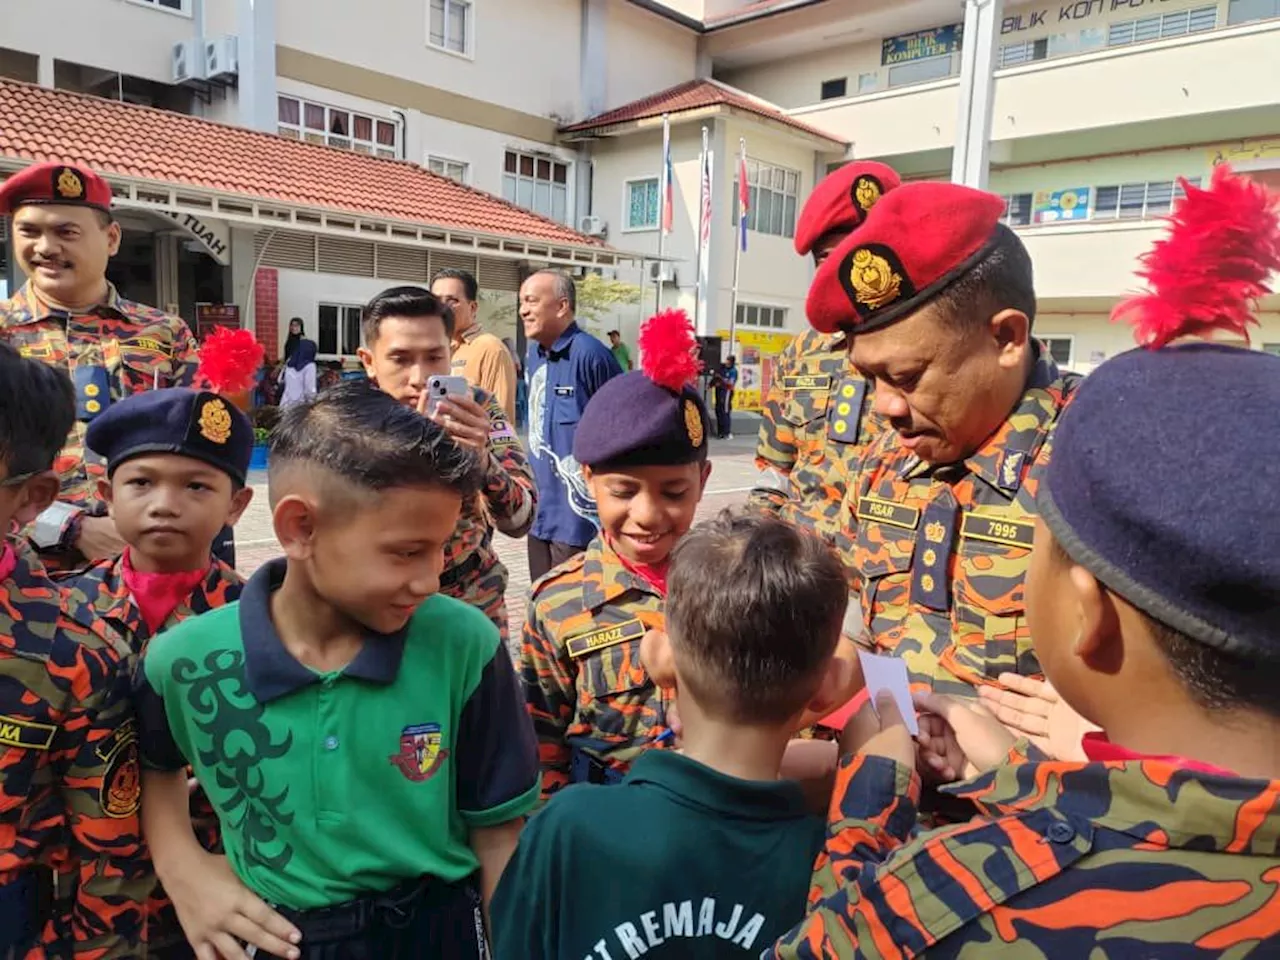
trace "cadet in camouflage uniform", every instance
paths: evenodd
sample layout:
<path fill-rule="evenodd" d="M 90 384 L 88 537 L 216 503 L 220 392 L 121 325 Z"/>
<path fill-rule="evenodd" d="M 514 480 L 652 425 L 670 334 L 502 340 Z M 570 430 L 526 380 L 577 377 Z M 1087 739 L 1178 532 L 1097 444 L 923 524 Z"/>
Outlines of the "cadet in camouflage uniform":
<path fill-rule="evenodd" d="M 668 560 L 677 541 L 689 530 L 710 472 L 707 441 L 710 418 L 691 381 L 697 374 L 696 343 L 687 315 L 673 309 L 648 320 L 640 333 L 642 369 L 612 378 L 591 398 L 576 429 L 573 452 L 597 505 L 602 530 L 581 553 L 552 570 L 532 586 L 523 635 L 520 673 L 538 738 L 543 770 L 543 798 L 571 782 L 618 783 L 641 750 L 670 743 L 666 697 L 649 677 L 640 659 L 641 639 L 650 627 L 661 627 Z"/>
<path fill-rule="evenodd" d="M 1274 484 L 1245 482 L 1261 464 L 1279 465 L 1280 358 L 1230 345 L 1184 342 L 1215 328 L 1245 337 L 1255 303 L 1280 265 L 1280 211 L 1261 185 L 1242 183 L 1219 167 L 1207 192 L 1187 184 L 1169 236 L 1143 266 L 1153 291 L 1118 311 L 1134 318 L 1143 347 L 1105 362 L 1083 382 L 1056 433 L 1057 451 L 1041 477 L 1034 554 L 1026 587 L 1039 657 L 1062 698 L 1105 730 L 1083 737 L 1084 761 L 1049 761 L 959 700 L 929 694 L 918 702 L 951 726 L 930 769 L 994 768 L 951 789 L 979 806 L 981 819 L 909 839 L 920 787 L 910 736 L 891 702 L 881 705 L 883 721 L 867 711 L 847 732 L 824 854 L 818 859 L 807 920 L 765 956 L 792 958 L 1266 958 L 1280 956 L 1280 700 L 1280 551 Z M 1205 507 L 1223 491 L 1231 491 L 1227 509 Z M 870 736 L 877 740 L 872 754 L 853 755 Z"/>
<path fill-rule="evenodd" d="M 29 282 L 11 299 L 0 303 L 0 338 L 10 341 L 22 354 L 69 372 L 77 392 L 76 422 L 55 465 L 62 483 L 59 499 L 37 519 L 28 532 L 47 567 L 72 568 L 117 554 L 123 545 L 95 490 L 102 473 L 101 463 L 84 449 L 85 430 L 95 417 L 129 395 L 161 387 L 189 386 L 196 371 L 196 343 L 182 319 L 120 297 L 105 275 L 108 260 L 119 248 L 121 229 L 110 217 L 111 188 L 100 176 L 82 168 L 46 162 L 29 167 L 0 185 L 0 215 L 12 214 L 12 249 Z"/>
<path fill-rule="evenodd" d="M 155 880 L 140 862 L 139 775 L 136 733 L 129 709 L 128 647 L 122 638 L 49 580 L 24 541 L 0 541 L 0 957 L 39 960 L 44 957 L 124 958 L 138 956 L 146 900 Z M 58 481 L 52 467 L 57 448 L 73 423 L 75 404 L 71 382 L 62 372 L 22 357 L 0 342 L 0 529 L 28 521 L 57 495 Z"/>
<path fill-rule="evenodd" d="M 537 497 L 533 474 L 522 446 L 496 398 L 475 387 L 471 397 L 452 397 L 441 402 L 430 415 L 454 440 L 480 456 L 484 467 L 484 483 L 480 496 L 465 502 L 456 533 L 445 549 L 445 560 L 439 590 L 482 610 L 498 628 L 505 644 L 510 630 L 504 599 L 509 576 L 492 543 L 494 529 L 516 539 L 526 535 L 534 519 Z M 453 335 L 453 317 L 450 308 L 423 288 L 408 286 L 384 290 L 365 306 L 362 320 L 365 346 L 358 351 L 367 374 L 381 389 L 404 403 L 427 413 L 426 383 L 431 376 L 450 376 L 450 341 Z"/>
<path fill-rule="evenodd" d="M 906 661 L 913 682 L 941 691 L 974 695 L 974 684 L 993 684 L 1000 673 L 1041 674 L 1028 631 L 1023 588 L 1036 512 L 1035 493 L 1052 448 L 1052 433 L 1080 378 L 1062 373 L 1030 334 L 1036 306 L 1030 258 L 1018 237 L 1000 222 L 1004 206 L 998 196 L 953 184 L 912 183 L 891 191 L 820 269 L 806 304 L 810 321 L 821 333 L 843 328 L 854 335 L 852 355 L 859 367 L 876 376 L 876 410 L 892 428 L 865 450 L 846 492 L 837 544 L 856 577 L 861 610 L 852 637 L 863 627 L 876 650 L 893 652 Z"/>
<path fill-rule="evenodd" d="M 826 335 L 810 328 L 788 343 L 775 364 L 765 400 L 755 462 L 763 475 L 761 485 L 749 495 L 749 503 L 783 519 L 828 530 L 838 525 L 840 506 L 849 469 L 865 445 L 881 430 L 879 420 L 871 414 L 871 385 L 849 364 L 847 336 L 841 329 Z M 894 170 L 877 162 L 855 162 L 838 169 L 817 185 L 803 208 L 796 230 L 795 249 L 799 256 L 811 255 L 818 267 L 847 235 L 859 227 L 881 196 L 901 183 Z"/>

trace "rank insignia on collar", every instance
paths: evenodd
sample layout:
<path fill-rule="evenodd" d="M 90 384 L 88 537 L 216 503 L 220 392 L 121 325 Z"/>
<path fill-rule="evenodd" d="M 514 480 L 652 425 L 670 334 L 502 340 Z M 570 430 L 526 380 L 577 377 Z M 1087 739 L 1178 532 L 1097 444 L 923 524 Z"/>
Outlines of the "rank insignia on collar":
<path fill-rule="evenodd" d="M 925 537 L 928 542 L 938 544 L 942 543 L 946 536 L 947 530 L 943 523 L 935 521 L 927 525 L 925 529 Z"/>
<path fill-rule="evenodd" d="M 214 398 L 206 401 L 202 407 L 198 423 L 201 436 L 213 443 L 220 444 L 225 444 L 230 436 L 232 425 L 231 417 L 224 401 L 218 398 Z"/>

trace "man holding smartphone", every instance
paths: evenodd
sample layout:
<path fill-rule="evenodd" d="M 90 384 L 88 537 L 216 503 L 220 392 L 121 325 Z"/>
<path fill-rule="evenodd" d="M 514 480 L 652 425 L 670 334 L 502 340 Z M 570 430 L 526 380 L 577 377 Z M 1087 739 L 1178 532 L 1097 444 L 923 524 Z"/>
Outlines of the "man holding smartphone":
<path fill-rule="evenodd" d="M 480 608 L 496 624 L 505 642 L 509 636 L 504 598 L 509 575 L 492 545 L 494 528 L 511 537 L 525 537 L 532 523 L 538 498 L 532 471 L 509 419 L 492 395 L 451 375 L 450 343 L 454 333 L 452 310 L 422 287 L 404 286 L 382 291 L 364 307 L 362 319 L 364 346 L 358 352 L 367 375 L 380 389 L 439 423 L 456 441 L 479 455 L 486 475 L 481 495 L 465 505 L 454 538 L 446 545 L 440 592 Z"/>

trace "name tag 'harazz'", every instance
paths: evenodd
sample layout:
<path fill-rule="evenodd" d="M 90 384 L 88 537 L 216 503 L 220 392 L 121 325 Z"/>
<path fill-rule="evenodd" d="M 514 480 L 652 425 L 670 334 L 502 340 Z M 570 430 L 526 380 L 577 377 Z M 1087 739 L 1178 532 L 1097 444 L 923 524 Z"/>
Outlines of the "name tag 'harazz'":
<path fill-rule="evenodd" d="M 648 630 L 639 619 L 633 619 L 617 625 L 603 628 L 569 639 L 566 643 L 566 651 L 571 658 L 579 658 L 609 647 L 631 640 L 640 639 Z"/>

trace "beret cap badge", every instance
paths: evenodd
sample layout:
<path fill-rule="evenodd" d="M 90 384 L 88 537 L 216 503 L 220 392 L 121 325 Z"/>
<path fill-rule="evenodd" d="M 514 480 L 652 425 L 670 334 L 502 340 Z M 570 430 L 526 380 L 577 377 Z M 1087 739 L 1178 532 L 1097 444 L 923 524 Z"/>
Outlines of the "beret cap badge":
<path fill-rule="evenodd" d="M 701 447 L 704 439 L 704 431 L 701 413 L 698 409 L 696 404 L 686 398 L 683 404 L 683 411 L 686 429 L 691 445 L 695 448 Z"/>
<path fill-rule="evenodd" d="M 201 435 L 212 443 L 225 444 L 229 439 L 232 428 L 232 420 L 225 403 L 221 399 L 213 398 L 203 404 L 198 422 Z"/>
<path fill-rule="evenodd" d="M 879 182 L 872 176 L 861 176 L 855 182 L 853 197 L 856 204 L 863 212 L 868 212 L 881 197 L 883 192 Z"/>
<path fill-rule="evenodd" d="M 61 199 L 76 200 L 83 198 L 85 191 L 83 180 L 74 170 L 68 167 L 64 167 L 60 170 L 56 179 L 56 190 Z"/>
<path fill-rule="evenodd" d="M 901 290 L 902 277 L 894 271 L 886 259 L 865 248 L 858 248 L 852 255 L 849 268 L 849 281 L 858 303 L 873 310 L 881 308 L 897 299 Z"/>

